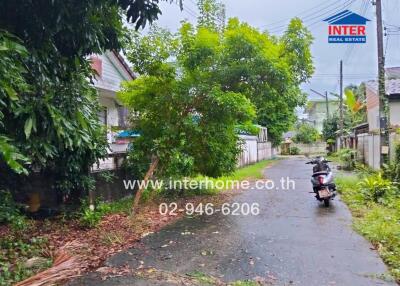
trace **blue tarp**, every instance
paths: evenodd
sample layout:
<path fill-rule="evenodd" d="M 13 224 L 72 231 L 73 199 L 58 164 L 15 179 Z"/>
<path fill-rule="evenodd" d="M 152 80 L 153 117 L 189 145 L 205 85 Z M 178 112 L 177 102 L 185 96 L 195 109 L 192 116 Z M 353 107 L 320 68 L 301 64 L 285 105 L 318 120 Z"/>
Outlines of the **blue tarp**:
<path fill-rule="evenodd" d="M 133 138 L 140 137 L 140 134 L 136 131 L 131 130 L 128 130 L 120 132 L 117 136 L 117 138 Z"/>

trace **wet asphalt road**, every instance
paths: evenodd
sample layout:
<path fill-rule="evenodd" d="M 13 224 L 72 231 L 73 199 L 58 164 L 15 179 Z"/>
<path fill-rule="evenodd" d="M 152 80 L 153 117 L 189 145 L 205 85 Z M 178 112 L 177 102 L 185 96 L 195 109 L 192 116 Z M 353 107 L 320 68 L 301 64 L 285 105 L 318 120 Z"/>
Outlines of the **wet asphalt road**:
<path fill-rule="evenodd" d="M 350 213 L 346 206 L 338 198 L 333 201 L 330 208 L 326 208 L 314 199 L 310 186 L 309 177 L 312 167 L 304 164 L 306 159 L 292 158 L 279 161 L 265 171 L 266 177 L 278 184 L 281 177 L 289 176 L 297 184 L 294 190 L 253 190 L 242 193 L 233 198 L 236 203 L 260 203 L 260 214 L 256 216 L 225 216 L 220 213 L 210 216 L 199 216 L 192 218 L 185 218 L 155 234 L 150 235 L 143 239 L 141 246 L 113 256 L 105 264 L 114 267 L 126 265 L 137 269 L 140 265 L 183 274 L 198 271 L 217 277 L 226 282 L 264 277 L 274 285 L 302 285 L 309 286 L 338 285 L 342 286 L 395 285 L 394 283 L 378 279 L 380 275 L 387 273 L 386 267 L 368 242 L 352 230 Z M 70 285 L 175 285 L 167 283 L 141 280 L 131 276 L 111 278 L 102 281 L 97 273 L 92 273 L 74 282 Z"/>

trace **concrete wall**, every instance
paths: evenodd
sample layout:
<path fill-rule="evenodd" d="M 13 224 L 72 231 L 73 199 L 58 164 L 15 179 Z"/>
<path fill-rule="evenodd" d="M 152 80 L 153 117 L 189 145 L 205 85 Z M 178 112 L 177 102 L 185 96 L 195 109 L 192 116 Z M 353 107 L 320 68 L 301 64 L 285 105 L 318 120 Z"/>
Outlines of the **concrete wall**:
<path fill-rule="evenodd" d="M 271 142 L 259 142 L 257 136 L 239 135 L 240 143 L 242 150 L 238 158 L 238 167 L 241 167 L 253 164 L 259 161 L 273 158 L 276 154 L 277 151 L 273 148 Z"/>
<path fill-rule="evenodd" d="M 358 143 L 357 143 L 358 159 L 359 161 L 376 170 L 380 169 L 380 136 L 377 134 L 358 134 L 357 137 Z"/>
<path fill-rule="evenodd" d="M 400 126 L 400 101 L 390 101 L 389 107 L 390 113 L 390 122 L 391 126 Z"/>
<path fill-rule="evenodd" d="M 259 161 L 269 159 L 273 158 L 272 157 L 272 146 L 271 142 L 258 142 L 257 145 L 257 153 L 258 151 L 257 160 Z"/>
<path fill-rule="evenodd" d="M 291 143 L 290 146 L 291 148 L 296 147 L 300 149 L 300 154 L 315 154 L 326 153 L 327 149 L 327 145 L 326 142 L 319 142 L 315 143 L 308 144 L 296 143 Z"/>
<path fill-rule="evenodd" d="M 374 131 L 379 130 L 379 107 L 377 106 L 375 106 L 368 109 L 367 117 L 369 126 L 369 131 Z"/>
<path fill-rule="evenodd" d="M 241 167 L 252 164 L 256 162 L 257 162 L 257 155 L 258 157 L 257 150 L 257 136 L 240 135 L 240 143 L 239 143 L 242 149 L 242 151 L 238 159 L 238 166 Z"/>
<path fill-rule="evenodd" d="M 368 165 L 369 151 L 368 143 L 369 141 L 369 135 L 367 134 L 359 134 L 357 137 L 358 142 L 356 148 L 357 146 L 358 161 L 364 164 Z"/>

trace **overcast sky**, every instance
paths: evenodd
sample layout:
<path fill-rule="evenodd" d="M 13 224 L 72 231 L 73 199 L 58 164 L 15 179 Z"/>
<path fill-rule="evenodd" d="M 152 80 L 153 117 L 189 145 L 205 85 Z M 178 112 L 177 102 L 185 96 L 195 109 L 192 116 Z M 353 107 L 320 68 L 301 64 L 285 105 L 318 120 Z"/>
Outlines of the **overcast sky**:
<path fill-rule="evenodd" d="M 365 80 L 374 79 L 377 75 L 376 28 L 375 6 L 371 5 L 371 0 L 245 0 L 221 0 L 226 6 L 227 17 L 235 17 L 263 30 L 268 29 L 272 34 L 281 35 L 291 18 L 298 16 L 303 19 L 304 23 L 310 30 L 315 38 L 312 48 L 312 52 L 316 69 L 315 74 L 309 83 L 302 86 L 303 90 L 309 94 L 311 88 L 321 91 L 339 92 L 338 76 L 339 72 L 339 60 L 344 59 L 344 86 L 353 83 L 359 83 Z M 328 44 L 327 24 L 321 20 L 344 10 L 345 8 L 362 15 L 371 20 L 367 25 L 367 44 Z M 175 3 L 169 4 L 162 2 L 161 7 L 163 14 L 157 23 L 159 26 L 169 28 L 172 32 L 176 32 L 180 25 L 180 21 L 185 19 L 195 23 L 198 12 L 196 5 L 196 0 L 184 0 L 184 8 L 182 12 Z M 400 66 L 400 30 L 385 38 L 386 62 L 386 67 Z M 384 22 L 394 30 L 394 26 L 400 27 L 400 0 L 383 0 Z"/>

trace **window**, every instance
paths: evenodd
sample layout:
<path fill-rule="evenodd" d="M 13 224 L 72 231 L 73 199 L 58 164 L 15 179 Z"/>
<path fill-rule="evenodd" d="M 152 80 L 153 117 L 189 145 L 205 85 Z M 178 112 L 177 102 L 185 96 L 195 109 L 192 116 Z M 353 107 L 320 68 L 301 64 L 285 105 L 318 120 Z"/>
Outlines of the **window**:
<path fill-rule="evenodd" d="M 107 126 L 107 109 L 106 107 L 102 107 L 101 111 L 99 113 L 99 120 L 103 125 Z"/>

